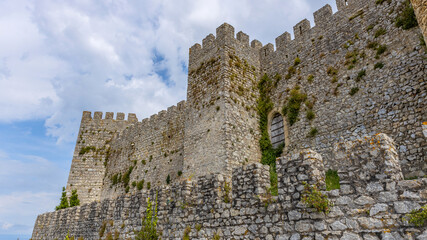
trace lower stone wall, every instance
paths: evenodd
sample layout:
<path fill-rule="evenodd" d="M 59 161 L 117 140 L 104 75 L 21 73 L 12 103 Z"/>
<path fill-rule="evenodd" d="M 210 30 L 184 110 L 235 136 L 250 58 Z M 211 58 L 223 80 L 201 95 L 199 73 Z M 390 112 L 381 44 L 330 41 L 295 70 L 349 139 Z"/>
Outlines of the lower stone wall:
<path fill-rule="evenodd" d="M 425 227 L 415 227 L 403 220 L 404 215 L 427 204 L 427 178 L 412 180 L 403 180 L 393 141 L 383 133 L 371 137 L 341 144 L 336 146 L 335 158 L 352 162 L 339 170 L 341 189 L 324 191 L 333 205 L 328 214 L 317 212 L 300 201 L 304 188 L 303 183 L 323 185 L 325 171 L 322 157 L 314 151 L 304 150 L 279 159 L 277 164 L 279 196 L 268 195 L 269 181 L 268 167 L 257 163 L 234 169 L 231 177 L 217 174 L 200 177 L 196 180 L 188 180 L 172 185 L 123 196 L 113 200 L 106 200 L 76 207 L 39 215 L 35 224 L 32 239 L 64 239 L 67 234 L 76 238 L 91 239 L 133 239 L 136 231 L 140 230 L 147 204 L 145 199 L 158 200 L 158 229 L 162 235 L 162 239 L 183 239 L 185 228 L 190 229 L 188 234 L 191 239 L 245 239 L 411 239 L 427 239 L 427 231 Z"/>

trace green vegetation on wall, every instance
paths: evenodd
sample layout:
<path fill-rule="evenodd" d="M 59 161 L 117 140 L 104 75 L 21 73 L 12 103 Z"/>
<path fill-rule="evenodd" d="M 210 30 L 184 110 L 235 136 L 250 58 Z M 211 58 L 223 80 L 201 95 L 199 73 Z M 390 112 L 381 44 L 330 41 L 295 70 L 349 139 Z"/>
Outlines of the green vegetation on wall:
<path fill-rule="evenodd" d="M 374 69 L 382 69 L 384 66 L 385 65 L 381 62 L 379 62 L 374 65 Z"/>
<path fill-rule="evenodd" d="M 290 97 L 285 105 L 282 110 L 283 116 L 284 114 L 287 118 L 288 122 L 291 126 L 296 122 L 298 121 L 298 117 L 301 106 L 302 103 L 307 100 L 307 95 L 303 93 L 300 92 L 300 88 L 299 86 L 295 86 L 290 92 Z"/>
<path fill-rule="evenodd" d="M 83 147 L 79 152 L 79 155 L 83 155 L 88 152 L 91 151 L 96 151 L 96 147 L 92 146 L 85 146 L 87 147 Z"/>
<path fill-rule="evenodd" d="M 309 207 L 315 208 L 318 212 L 320 212 L 329 213 L 330 209 L 330 203 L 328 197 L 319 190 L 317 186 L 313 185 L 309 185 L 308 183 L 304 182 L 303 181 L 304 188 L 303 193 L 301 199 L 303 203 L 304 203 Z"/>
<path fill-rule="evenodd" d="M 159 239 L 159 235 L 157 231 L 157 227 L 158 217 L 157 213 L 158 211 L 158 204 L 157 193 L 156 195 L 155 203 L 154 207 L 153 204 L 150 200 L 150 198 L 147 199 L 147 204 L 146 213 L 144 218 L 142 221 L 142 225 L 141 229 L 137 234 L 135 237 L 135 240 L 155 240 Z"/>
<path fill-rule="evenodd" d="M 385 1 L 387 1 L 389 4 L 391 1 L 392 0 L 376 0 L 376 4 L 379 5 L 383 4 Z"/>
<path fill-rule="evenodd" d="M 375 32 L 374 37 L 377 38 L 378 38 L 378 37 L 387 33 L 386 29 L 382 28 L 380 28 Z"/>
<path fill-rule="evenodd" d="M 58 210 L 68 208 L 69 206 L 68 200 L 66 196 L 65 187 L 63 187 L 62 190 L 62 194 L 60 200 L 60 204 L 54 208 L 56 209 L 54 210 Z"/>
<path fill-rule="evenodd" d="M 80 204 L 80 200 L 78 198 L 77 190 L 75 189 L 76 190 L 72 190 L 72 193 L 69 200 L 70 206 L 70 207 L 79 206 Z"/>
<path fill-rule="evenodd" d="M 336 171 L 329 169 L 326 173 L 325 184 L 326 182 L 326 190 L 328 191 L 336 189 L 340 189 L 340 179 L 338 175 L 337 171 Z"/>
<path fill-rule="evenodd" d="M 231 202 L 230 195 L 231 191 L 231 187 L 229 183 L 228 184 L 226 180 L 224 183 L 223 189 L 224 191 L 224 197 L 223 201 L 226 203 L 230 203 Z"/>
<path fill-rule="evenodd" d="M 405 216 L 405 220 L 406 220 L 410 223 L 416 225 L 414 226 L 420 227 L 426 224 L 427 222 L 427 205 L 425 205 L 419 209 L 411 211 L 410 213 Z"/>
<path fill-rule="evenodd" d="M 277 148 L 273 148 L 270 139 L 268 131 L 268 117 L 269 113 L 273 110 L 273 104 L 269 96 L 272 86 L 272 82 L 270 78 L 265 73 L 258 84 L 258 88 L 260 96 L 257 101 L 257 109 L 259 117 L 259 125 L 261 134 L 261 138 L 259 142 L 262 155 L 261 160 L 262 164 L 270 166 L 270 178 L 271 188 L 270 190 L 272 195 L 278 195 L 277 183 L 276 162 L 276 158 L 279 157 L 283 150 L 284 145 L 282 144 Z"/>
<path fill-rule="evenodd" d="M 144 180 L 142 180 L 137 183 L 137 188 L 138 190 L 142 190 L 144 185 Z"/>
<path fill-rule="evenodd" d="M 414 11 L 413 7 L 411 5 L 409 0 L 408 0 L 404 2 L 402 6 L 403 8 L 399 15 L 397 17 L 395 21 L 397 27 L 401 27 L 401 28 L 406 30 L 416 26 L 418 26 L 418 24 Z"/>
<path fill-rule="evenodd" d="M 191 227 L 189 226 L 187 226 L 184 231 L 183 236 L 183 238 L 181 239 L 186 240 L 190 240 Z"/>
<path fill-rule="evenodd" d="M 309 133 L 308 132 L 308 137 L 311 137 L 312 138 L 316 136 L 318 132 L 317 128 L 313 127 L 311 127 Z"/>
<path fill-rule="evenodd" d="M 350 89 L 349 94 L 350 95 L 352 96 L 356 94 L 359 90 L 359 88 L 358 87 L 354 87 Z"/>
<path fill-rule="evenodd" d="M 122 175 L 121 173 L 117 173 L 113 175 L 110 178 L 112 186 L 113 185 L 115 185 L 121 182 L 122 182 L 124 187 L 125 187 L 126 191 L 127 192 L 128 192 L 130 188 L 129 184 L 130 180 L 130 176 L 134 168 L 134 166 L 130 166 L 126 172 L 125 172 L 123 176 Z"/>
<path fill-rule="evenodd" d="M 78 198 L 77 190 L 72 190 L 72 195 L 71 193 L 70 199 L 67 198 L 65 190 L 65 187 L 63 187 L 59 205 L 55 207 L 55 211 L 56 210 L 64 209 L 70 207 L 78 206 L 80 205 L 80 201 Z"/>

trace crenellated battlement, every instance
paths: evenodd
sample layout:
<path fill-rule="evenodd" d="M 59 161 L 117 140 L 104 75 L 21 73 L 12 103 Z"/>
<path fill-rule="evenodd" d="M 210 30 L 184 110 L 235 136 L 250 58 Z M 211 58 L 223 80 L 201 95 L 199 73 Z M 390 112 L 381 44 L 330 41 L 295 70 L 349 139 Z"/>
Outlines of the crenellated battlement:
<path fill-rule="evenodd" d="M 162 110 L 155 114 L 154 114 L 147 118 L 142 119 L 141 121 L 142 125 L 150 125 L 154 126 L 158 121 L 159 119 L 163 119 L 168 117 L 169 116 L 177 114 L 179 114 L 185 111 L 186 107 L 186 101 L 180 101 L 175 105 L 168 107 L 167 110 Z"/>
<path fill-rule="evenodd" d="M 225 23 L 216 29 L 216 36 L 210 34 L 202 40 L 202 45 L 197 43 L 192 46 L 189 51 L 190 58 L 189 71 L 196 69 L 203 61 L 207 61 L 206 55 L 213 50 L 214 54 L 218 47 L 229 46 L 236 48 L 249 48 L 253 51 L 258 52 L 261 57 L 261 60 L 269 55 L 273 54 L 277 51 L 281 52 L 285 52 L 291 55 L 297 49 L 309 46 L 311 39 L 316 39 L 324 35 L 332 27 L 342 22 L 348 22 L 349 16 L 363 8 L 367 8 L 376 1 L 362 0 L 336 0 L 338 11 L 334 14 L 331 6 L 327 4 L 313 13 L 315 24 L 312 28 L 310 21 L 305 19 L 296 24 L 293 28 L 294 39 L 292 40 L 290 32 L 286 32 L 279 36 L 275 39 L 276 51 L 271 43 L 264 45 L 259 41 L 255 39 L 250 42 L 249 36 L 241 31 L 237 33 L 236 38 L 234 27 Z"/>
<path fill-rule="evenodd" d="M 85 111 L 83 112 L 82 121 L 97 120 L 114 120 L 114 113 L 112 112 L 106 112 L 104 118 L 103 117 L 103 112 L 98 111 L 94 112 L 93 116 L 92 118 L 92 113 L 89 111 Z M 121 112 L 117 112 L 119 113 L 116 113 L 116 121 L 127 121 L 132 123 L 137 122 L 138 122 L 138 118 L 137 118 L 135 113 L 128 113 L 128 116 L 126 120 L 125 118 L 125 114 Z"/>
<path fill-rule="evenodd" d="M 328 4 L 327 4 L 313 13 L 315 24 L 312 28 L 310 21 L 306 19 L 302 20 L 293 27 L 294 38 L 292 40 L 290 32 L 286 32 L 279 36 L 275 39 L 276 51 L 274 50 L 274 46 L 267 46 L 268 44 L 262 48 L 260 53 L 263 58 L 269 55 L 277 52 L 275 51 L 287 53 L 289 56 L 298 49 L 305 48 L 311 45 L 312 39 L 323 38 L 328 31 L 341 23 L 347 23 L 349 20 L 349 16 L 363 8 L 368 8 L 376 1 L 362 0 L 336 0 L 338 11 L 333 14 L 332 7 Z"/>
<path fill-rule="evenodd" d="M 107 112 L 103 116 L 103 112 L 97 111 L 93 113 L 89 111 L 84 111 L 82 117 L 82 121 L 87 122 L 85 121 L 98 120 L 109 120 L 122 121 L 132 123 L 137 123 L 138 119 L 135 113 L 128 113 L 127 118 L 125 118 L 125 113 L 120 112 L 116 113 L 116 118 L 114 119 L 114 112 Z M 140 122 L 143 124 L 155 124 L 158 119 L 162 119 L 168 115 L 175 114 L 182 111 L 185 111 L 186 103 L 185 101 L 181 101 L 174 105 L 167 108 L 167 110 L 163 110 L 155 114 L 154 114 L 147 118 L 142 119 Z"/>
<path fill-rule="evenodd" d="M 235 28 L 227 23 L 224 23 L 216 29 L 216 37 L 212 34 L 207 35 L 202 41 L 202 46 L 198 42 L 192 46 L 189 51 L 189 72 L 199 66 L 201 62 L 208 60 L 205 56 L 211 52 L 214 53 L 217 51 L 217 48 L 228 46 L 236 48 L 244 48 L 251 49 L 255 52 L 262 46 L 261 42 L 255 39 L 249 44 L 250 39 L 249 36 L 241 31 L 239 31 L 235 37 Z"/>
<path fill-rule="evenodd" d="M 359 7 L 363 5 L 365 5 L 371 0 L 336 0 L 336 4 L 338 11 L 344 11 L 350 8 L 354 8 Z"/>
<path fill-rule="evenodd" d="M 315 25 L 320 27 L 328 23 L 328 22 L 331 18 L 333 14 L 332 7 L 328 4 L 326 4 L 326 5 L 315 12 L 314 12 L 313 16 L 314 16 Z"/>

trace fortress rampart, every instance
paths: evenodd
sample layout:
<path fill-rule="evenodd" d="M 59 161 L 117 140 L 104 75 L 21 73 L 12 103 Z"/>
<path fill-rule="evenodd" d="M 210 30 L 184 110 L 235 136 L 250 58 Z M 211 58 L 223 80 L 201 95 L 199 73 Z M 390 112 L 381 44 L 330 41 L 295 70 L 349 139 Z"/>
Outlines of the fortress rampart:
<path fill-rule="evenodd" d="M 175 106 L 168 108 L 167 111 L 162 111 L 155 115 L 134 124 L 126 129 L 116 138 L 111 142 L 109 150 L 109 156 L 106 166 L 106 173 L 103 179 L 104 185 L 100 199 L 114 198 L 129 192 L 136 191 L 138 182 L 144 188 L 166 184 L 168 176 L 170 181 L 174 181 L 182 171 L 183 157 L 184 131 L 184 121 L 186 110 L 184 100 Z M 123 177 L 129 171 L 128 180 L 118 180 L 114 183 L 114 175 L 119 174 Z"/>
<path fill-rule="evenodd" d="M 391 136 L 398 146 L 398 151 L 405 176 L 424 176 L 427 168 L 426 159 L 426 135 L 422 133 L 426 120 L 426 78 L 427 74 L 425 52 L 420 43 L 420 32 L 418 28 L 403 30 L 395 26 L 395 20 L 400 12 L 402 1 L 393 1 L 377 4 L 373 1 L 349 1 L 346 7 L 338 7 L 339 11 L 333 14 L 328 5 L 314 13 L 316 25 L 312 29 L 307 19 L 294 26 L 295 39 L 290 40 L 290 33 L 285 33 L 277 38 L 275 52 L 272 44 L 268 44 L 261 49 L 264 53 L 261 57 L 262 72 L 266 72 L 272 78 L 278 75 L 282 78 L 273 91 L 273 102 L 277 109 L 281 109 L 288 101 L 291 90 L 298 86 L 302 87 L 300 91 L 307 94 L 308 98 L 314 105 L 311 110 L 304 103 L 301 109 L 300 118 L 294 125 L 287 124 L 289 135 L 289 150 L 301 147 L 310 147 L 330 159 L 333 145 L 341 139 L 352 140 L 367 134 L 383 132 Z M 315 118 L 310 121 L 305 116 L 308 110 L 315 112 Z M 318 129 L 318 134 L 314 137 L 308 137 L 311 128 Z M 388 50 L 379 55 L 375 45 L 382 46 Z M 339 163 L 327 161 L 326 165 L 330 168 L 336 168 Z M 300 60 L 299 64 L 295 65 L 296 58 Z M 294 73 L 289 75 L 290 67 Z"/>
<path fill-rule="evenodd" d="M 136 123 L 138 120 L 134 114 L 128 114 L 128 119 L 125 120 L 125 113 L 117 113 L 115 120 L 114 113 L 110 112 L 105 113 L 105 119 L 102 112 L 95 112 L 92 117 L 91 112 L 85 111 L 83 114 L 74 153 L 66 189 L 69 195 L 73 189 L 78 189 L 79 198 L 82 203 L 88 203 L 100 199 L 102 189 L 104 185 L 103 180 L 105 173 L 105 164 L 112 139 L 128 127 Z"/>
<path fill-rule="evenodd" d="M 165 239 L 181 238 L 186 227 L 191 226 L 191 238 L 202 239 L 211 238 L 216 234 L 226 239 L 301 239 L 333 239 L 422 238 L 427 234 L 403 221 L 401 216 L 426 203 L 426 180 L 406 181 L 403 177 L 425 177 L 427 173 L 427 142 L 426 87 L 427 65 L 426 48 L 419 43 L 424 25 L 420 20 L 424 7 L 414 4 L 420 26 L 406 30 L 396 27 L 395 20 L 407 2 L 403 0 L 380 1 L 368 0 L 337 0 L 337 13 L 328 4 L 314 13 L 314 28 L 306 18 L 294 26 L 294 40 L 288 31 L 276 38 L 275 44 L 263 44 L 240 31 L 236 34 L 233 26 L 225 23 L 216 29 L 216 35 L 210 34 L 199 44 L 193 45 L 189 51 L 187 100 L 140 121 L 131 113 L 126 121 L 124 113 L 106 113 L 104 118 L 102 112 L 84 112 L 67 185 L 67 193 L 76 188 L 83 206 L 39 215 L 32 239 L 65 237 L 66 232 L 89 239 L 98 239 L 100 226 L 113 235 L 115 231 L 123 239 L 134 236 L 132 231 L 140 229 L 147 197 L 159 193 L 159 227 Z M 259 81 L 266 74 L 273 84 L 267 93 L 274 109 L 268 113 L 268 134 L 275 147 L 285 143 L 284 151 L 277 163 L 279 196 L 269 196 L 270 178 L 267 166 L 261 166 L 259 114 Z M 317 213 L 301 204 L 302 182 L 324 184 L 325 170 L 338 170 L 342 189 L 326 192 L 335 206 L 328 215 Z M 194 230 L 200 223 L 202 231 Z"/>
<path fill-rule="evenodd" d="M 393 24 L 401 8 L 401 0 L 377 4 L 373 1 L 337 1 L 339 11 L 333 14 L 330 6 L 326 5 L 314 13 L 315 26 L 311 27 L 309 21 L 305 19 L 294 26 L 294 40 L 288 31 L 276 38 L 276 50 L 272 44 L 263 45 L 257 40 L 250 40 L 248 35 L 240 31 L 235 35 L 233 27 L 225 23 L 216 29 L 216 36 L 209 34 L 200 44 L 196 44 L 190 48 L 187 101 L 179 104 L 139 122 L 132 113 L 126 122 L 120 112 L 115 120 L 110 112 L 101 120 L 102 113 L 95 113 L 93 119 L 84 113 L 69 180 L 66 190 L 77 189 L 84 203 L 114 197 L 136 189 L 135 183 L 144 182 L 144 187 L 161 185 L 180 177 L 199 176 L 209 173 L 221 172 L 230 174 L 233 168 L 245 164 L 259 161 L 261 155 L 258 143 L 260 136 L 257 111 L 258 81 L 261 75 L 265 73 L 273 79 L 275 87 L 270 91 L 275 113 L 282 114 L 287 152 L 300 148 L 310 148 L 326 156 L 326 167 L 333 169 L 339 168 L 339 163 L 331 161 L 332 145 L 341 140 L 352 140 L 367 134 L 387 133 L 396 141 L 403 171 L 406 176 L 423 176 L 427 173 L 425 137 L 423 133 L 423 124 L 426 120 L 425 111 L 426 86 L 424 81 L 427 74 L 425 52 L 419 44 L 420 29 L 402 30 Z M 303 102 L 297 123 L 291 125 L 282 111 L 290 97 L 290 91 L 300 85 L 300 92 L 307 94 L 307 100 L 312 103 L 311 109 Z M 124 176 L 132 166 L 128 180 L 113 182 L 114 178 Z M 378 56 L 372 44 L 388 49 Z M 97 151 L 89 151 L 85 154 L 79 154 L 81 149 L 95 147 Z M 303 116 L 311 111 L 316 115 L 312 121 Z M 313 137 L 307 137 L 313 127 L 319 133 Z M 380 36 L 374 37 L 377 31 L 383 31 Z M 350 91 L 358 91 L 350 96 Z M 297 58 L 301 63 L 295 64 Z"/>
<path fill-rule="evenodd" d="M 149 191 L 143 190 L 130 195 L 123 195 L 113 200 L 109 199 L 40 215 L 37 219 L 32 239 L 63 239 L 67 233 L 72 236 L 88 239 L 103 239 L 110 235 L 122 239 L 134 238 L 134 230 L 138 231 L 141 226 L 141 219 L 145 213 L 147 196 L 152 200 L 158 197 L 158 227 L 162 233 L 162 239 L 182 239 L 186 227 L 190 229 L 188 236 L 192 239 L 212 239 L 216 234 L 223 239 L 377 239 L 425 239 L 427 232 L 421 228 L 416 228 L 401 219 L 407 213 L 427 203 L 427 179 L 413 180 L 402 180 L 398 156 L 392 140 L 383 133 L 354 141 L 340 143 L 335 147 L 337 160 L 347 159 L 348 165 L 339 170 L 341 189 L 326 192 L 333 206 L 328 214 L 320 213 L 311 208 L 307 208 L 300 200 L 304 188 L 303 183 L 314 184 L 323 182 L 325 169 L 322 156 L 311 150 L 303 150 L 278 159 L 279 196 L 273 197 L 268 195 L 269 181 L 268 167 L 255 163 L 234 169 L 231 180 L 221 174 L 214 174 L 174 183 L 169 186 L 158 187 Z M 227 180 L 233 190 L 227 191 L 224 187 Z"/>

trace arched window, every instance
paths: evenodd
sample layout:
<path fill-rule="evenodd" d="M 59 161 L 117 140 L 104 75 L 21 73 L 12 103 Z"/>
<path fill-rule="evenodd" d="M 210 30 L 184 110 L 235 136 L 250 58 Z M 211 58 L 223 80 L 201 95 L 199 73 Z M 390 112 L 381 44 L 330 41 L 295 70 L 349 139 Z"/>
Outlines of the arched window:
<path fill-rule="evenodd" d="M 271 142 L 274 148 L 276 148 L 280 145 L 285 143 L 284 127 L 283 118 L 281 114 L 280 113 L 276 113 L 273 117 L 271 121 L 270 132 Z"/>

